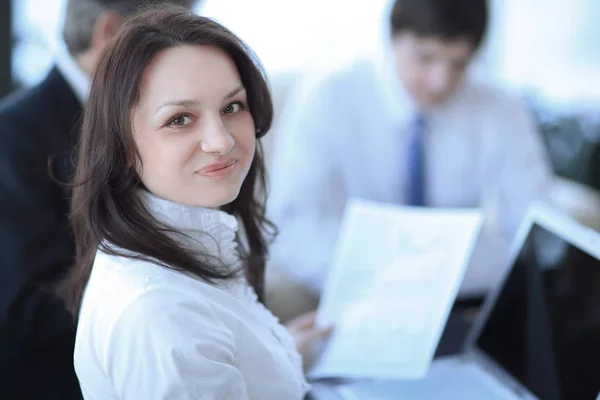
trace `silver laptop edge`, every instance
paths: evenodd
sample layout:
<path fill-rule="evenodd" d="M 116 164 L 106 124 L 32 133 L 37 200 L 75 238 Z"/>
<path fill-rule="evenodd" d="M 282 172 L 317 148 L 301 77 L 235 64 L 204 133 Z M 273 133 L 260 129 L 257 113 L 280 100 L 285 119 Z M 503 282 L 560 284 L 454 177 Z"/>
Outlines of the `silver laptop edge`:
<path fill-rule="evenodd" d="M 552 232 L 571 244 L 588 253 L 595 258 L 600 259 L 600 234 L 558 211 L 552 207 L 543 203 L 534 203 L 528 210 L 513 240 L 502 278 L 486 298 L 479 315 L 470 331 L 464 346 L 464 352 L 458 357 L 463 357 L 478 364 L 501 382 L 510 388 L 520 398 L 530 400 L 538 399 L 532 393 L 493 360 L 477 347 L 477 341 L 501 293 L 533 226 L 537 225 Z"/>

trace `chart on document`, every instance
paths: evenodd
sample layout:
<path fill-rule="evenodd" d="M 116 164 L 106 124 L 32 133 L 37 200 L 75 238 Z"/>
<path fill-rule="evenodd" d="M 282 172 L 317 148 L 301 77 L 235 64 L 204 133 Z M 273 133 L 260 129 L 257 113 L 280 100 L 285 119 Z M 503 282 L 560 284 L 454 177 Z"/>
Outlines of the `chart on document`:
<path fill-rule="evenodd" d="M 452 305 L 457 294 L 471 253 L 483 221 L 482 213 L 478 210 L 433 209 L 397 206 L 355 199 L 350 201 L 346 209 L 332 267 L 325 286 L 318 312 L 318 323 L 335 326 L 335 330 L 318 362 L 309 374 L 314 378 L 331 377 L 416 378 L 424 376 L 428 369 Z"/>

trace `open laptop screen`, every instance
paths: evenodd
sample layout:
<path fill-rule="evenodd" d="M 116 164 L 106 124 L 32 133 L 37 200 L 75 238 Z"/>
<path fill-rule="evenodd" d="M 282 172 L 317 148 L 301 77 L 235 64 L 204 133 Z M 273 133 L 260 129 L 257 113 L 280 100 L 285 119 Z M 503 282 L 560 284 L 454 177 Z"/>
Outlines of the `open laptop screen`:
<path fill-rule="evenodd" d="M 534 224 L 490 313 L 477 341 L 477 347 L 502 367 L 538 397 L 545 400 L 578 400 L 595 399 L 600 391 L 600 261 L 540 226 Z"/>

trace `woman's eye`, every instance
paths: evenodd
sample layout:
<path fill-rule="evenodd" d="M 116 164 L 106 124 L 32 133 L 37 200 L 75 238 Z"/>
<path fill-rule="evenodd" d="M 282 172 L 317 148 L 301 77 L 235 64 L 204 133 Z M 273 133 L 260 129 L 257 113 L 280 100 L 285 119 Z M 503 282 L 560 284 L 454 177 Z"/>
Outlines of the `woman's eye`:
<path fill-rule="evenodd" d="M 236 102 L 228 105 L 223 111 L 224 114 L 231 114 L 237 112 L 242 108 L 242 104 L 240 102 Z"/>
<path fill-rule="evenodd" d="M 184 126 L 190 123 L 192 119 L 188 116 L 183 115 L 179 115 L 170 120 L 169 125 L 174 126 Z"/>

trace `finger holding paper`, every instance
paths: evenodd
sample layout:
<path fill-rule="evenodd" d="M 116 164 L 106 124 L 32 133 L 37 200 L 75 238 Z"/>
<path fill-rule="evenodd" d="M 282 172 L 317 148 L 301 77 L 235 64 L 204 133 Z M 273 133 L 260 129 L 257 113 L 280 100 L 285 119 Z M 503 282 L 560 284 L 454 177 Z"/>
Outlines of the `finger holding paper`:
<path fill-rule="evenodd" d="M 312 364 L 318 344 L 329 337 L 333 330 L 333 326 L 319 326 L 316 322 L 316 311 L 312 311 L 296 318 L 288 322 L 285 326 L 293 337 L 294 337 L 298 351 L 302 355 L 304 363 L 304 368 L 308 369 Z"/>

